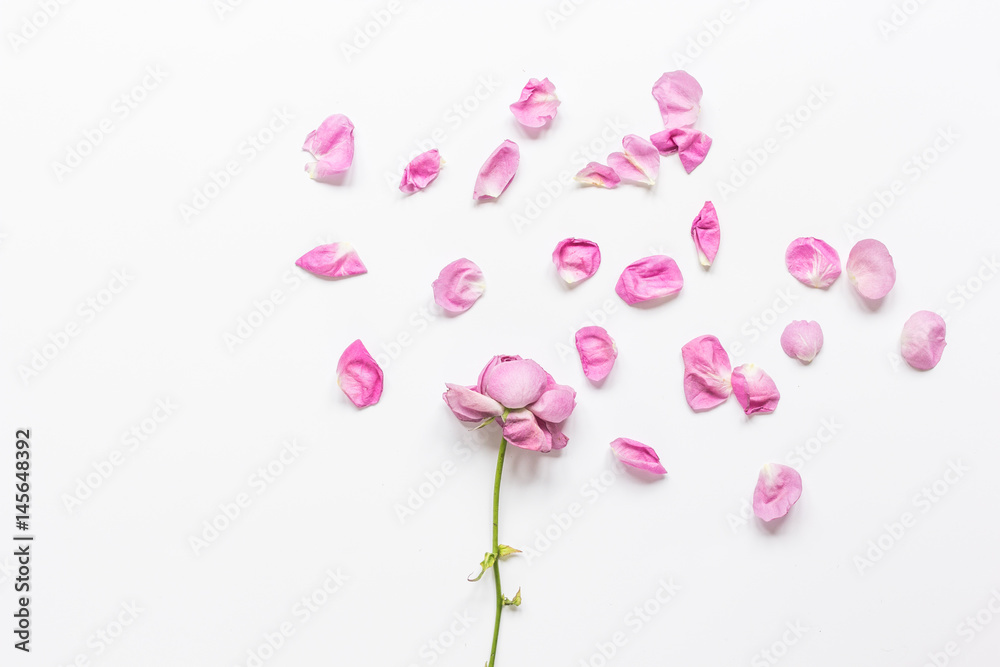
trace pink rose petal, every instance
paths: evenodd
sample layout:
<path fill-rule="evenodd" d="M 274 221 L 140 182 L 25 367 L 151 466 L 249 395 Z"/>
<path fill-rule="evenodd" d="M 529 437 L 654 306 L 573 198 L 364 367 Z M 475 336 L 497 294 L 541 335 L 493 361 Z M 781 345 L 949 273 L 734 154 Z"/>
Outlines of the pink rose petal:
<path fill-rule="evenodd" d="M 367 273 L 367 269 L 350 243 L 341 242 L 318 246 L 305 254 L 296 261 L 297 266 L 316 275 L 331 277 L 344 277 L 358 275 Z"/>
<path fill-rule="evenodd" d="M 497 401 L 470 388 L 454 384 L 446 383 L 447 390 L 443 395 L 443 399 L 458 419 L 464 422 L 481 422 L 487 419 L 501 416 L 504 408 Z"/>
<path fill-rule="evenodd" d="M 904 324 L 901 341 L 901 354 L 908 364 L 917 370 L 929 370 L 935 367 L 939 362 L 945 347 L 946 324 L 941 316 L 933 312 L 924 310 L 913 314 Z"/>
<path fill-rule="evenodd" d="M 652 90 L 652 94 L 659 106 L 664 125 L 668 128 L 677 128 L 694 126 L 700 112 L 700 104 L 703 93 L 701 86 L 691 75 L 682 70 L 670 72 L 664 73 L 655 83 Z"/>
<path fill-rule="evenodd" d="M 552 255 L 552 259 L 556 266 L 559 276 L 568 284 L 573 285 L 589 278 L 594 275 L 600 266 L 601 256 L 599 248 L 597 244 L 589 240 L 573 238 L 567 238 L 558 243 Z"/>
<path fill-rule="evenodd" d="M 488 200 L 498 198 L 506 189 L 515 175 L 519 165 L 519 149 L 516 143 L 506 139 L 486 160 L 479 172 L 474 189 L 473 198 L 477 200 Z"/>
<path fill-rule="evenodd" d="M 765 414 L 774 412 L 780 398 L 779 392 L 773 380 L 761 369 L 753 364 L 744 364 L 734 369 L 731 376 L 732 390 L 746 415 Z"/>
<path fill-rule="evenodd" d="M 479 267 L 468 259 L 463 258 L 450 263 L 442 269 L 438 277 L 432 284 L 435 302 L 446 311 L 454 313 L 460 313 L 469 309 L 483 294 L 485 290 L 485 283 L 483 274 Z"/>
<path fill-rule="evenodd" d="M 655 255 L 638 260 L 631 264 L 622 272 L 615 289 L 617 294 L 630 305 L 675 294 L 683 288 L 683 277 L 675 261 L 666 255 Z"/>
<path fill-rule="evenodd" d="M 334 114 L 323 121 L 319 128 L 309 133 L 302 148 L 311 153 L 317 161 L 306 165 L 306 170 L 314 180 L 322 181 L 348 170 L 352 163 L 354 154 L 354 126 L 348 118 L 341 114 Z"/>
<path fill-rule="evenodd" d="M 526 409 L 513 409 L 504 419 L 502 433 L 504 438 L 511 444 L 521 448 L 533 451 L 546 452 L 552 449 L 551 437 L 543 429 L 533 413 Z"/>
<path fill-rule="evenodd" d="M 825 289 L 834 283 L 841 273 L 839 256 L 836 250 L 822 240 L 810 237 L 802 237 L 794 240 L 786 249 L 785 258 L 786 266 L 791 275 L 804 284 L 811 287 Z"/>
<path fill-rule="evenodd" d="M 544 391 L 538 399 L 526 407 L 539 419 L 553 424 L 565 421 L 575 408 L 576 391 L 564 385 Z"/>
<path fill-rule="evenodd" d="M 621 462 L 632 467 L 652 473 L 662 475 L 667 473 L 654 449 L 637 441 L 626 438 L 618 438 L 611 443 L 611 447 Z"/>
<path fill-rule="evenodd" d="M 399 188 L 402 192 L 410 194 L 426 188 L 438 176 L 442 162 L 438 149 L 432 149 L 415 157 L 405 168 Z"/>
<path fill-rule="evenodd" d="M 488 374 L 498 365 L 510 361 L 521 360 L 522 357 L 515 355 L 496 355 L 490 360 L 480 373 L 475 390 L 480 393 L 485 393 L 485 381 Z"/>
<path fill-rule="evenodd" d="M 612 189 L 616 188 L 620 184 L 621 179 L 614 169 L 596 162 L 590 162 L 574 176 L 574 180 L 584 184 Z"/>
<path fill-rule="evenodd" d="M 763 466 L 760 472 L 753 498 L 753 510 L 756 516 L 765 521 L 770 521 L 785 516 L 801 496 L 802 488 L 802 482 L 800 474 L 793 468 L 778 463 L 770 463 Z"/>
<path fill-rule="evenodd" d="M 671 128 L 651 135 L 650 141 L 662 155 L 666 156 L 678 153 L 682 165 L 689 174 L 704 161 L 712 145 L 712 140 L 707 134 L 690 128 Z"/>
<path fill-rule="evenodd" d="M 658 177 L 660 165 L 660 156 L 655 146 L 645 139 L 637 135 L 631 134 L 623 138 L 623 144 L 624 152 L 613 153 L 608 156 L 608 163 L 615 171 L 622 180 L 630 181 L 652 186 Z"/>
<path fill-rule="evenodd" d="M 690 407 L 696 411 L 708 410 L 726 401 L 733 389 L 730 383 L 731 367 L 730 360 L 717 337 L 705 334 L 690 341 L 682 347 L 682 358 L 685 370 L 684 379 L 684 390 L 686 399 Z"/>
<path fill-rule="evenodd" d="M 884 244 L 874 239 L 867 239 L 857 242 L 850 252 L 846 264 L 848 278 L 860 295 L 870 300 L 882 299 L 892 288 L 895 282 L 896 274 L 892 258 Z"/>
<path fill-rule="evenodd" d="M 615 343 L 606 330 L 598 326 L 586 326 L 577 331 L 575 335 L 575 342 L 581 361 L 585 376 L 591 381 L 598 382 L 606 378 L 611 371 L 618 355 Z"/>
<path fill-rule="evenodd" d="M 522 408 L 538 400 L 548 387 L 548 375 L 536 361 L 519 359 L 496 364 L 487 373 L 485 379 L 485 393 L 509 409 Z"/>
<path fill-rule="evenodd" d="M 711 201 L 706 201 L 702 209 L 692 223 L 691 234 L 698 252 L 700 264 L 705 267 L 711 266 L 717 254 L 720 243 L 720 227 L 717 212 Z"/>
<path fill-rule="evenodd" d="M 780 342 L 783 351 L 790 357 L 795 358 L 805 364 L 810 363 L 820 351 L 823 345 L 823 333 L 819 324 L 813 321 L 797 320 L 788 324 L 781 335 Z"/>
<path fill-rule="evenodd" d="M 339 360 L 337 368 L 338 380 L 338 385 L 347 397 L 359 408 L 367 407 L 378 402 L 383 390 L 383 373 L 381 369 L 360 340 L 356 340 L 344 351 Z"/>
<path fill-rule="evenodd" d="M 519 100 L 509 106 L 518 122 L 527 127 L 535 128 L 542 127 L 557 115 L 557 109 L 561 102 L 555 94 L 555 86 L 546 78 L 540 81 L 532 77 L 523 89 Z"/>

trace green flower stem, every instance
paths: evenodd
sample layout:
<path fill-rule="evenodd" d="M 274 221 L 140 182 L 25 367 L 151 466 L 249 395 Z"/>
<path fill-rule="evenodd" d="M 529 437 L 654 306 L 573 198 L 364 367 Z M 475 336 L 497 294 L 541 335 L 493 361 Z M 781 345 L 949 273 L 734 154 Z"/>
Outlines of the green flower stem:
<path fill-rule="evenodd" d="M 488 667 L 494 667 L 499 632 L 501 613 L 504 606 L 501 586 L 498 529 L 498 518 L 500 486 L 507 442 L 505 438 L 502 438 L 499 450 L 494 484 L 493 497 L 492 544 L 493 553 L 496 557 L 493 565 L 496 590 L 496 610 L 491 652 Z"/>

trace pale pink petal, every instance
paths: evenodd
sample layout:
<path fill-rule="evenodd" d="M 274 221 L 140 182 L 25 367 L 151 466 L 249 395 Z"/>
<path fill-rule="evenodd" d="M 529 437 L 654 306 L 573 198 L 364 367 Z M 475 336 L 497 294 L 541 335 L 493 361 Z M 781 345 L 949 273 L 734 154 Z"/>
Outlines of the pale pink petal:
<path fill-rule="evenodd" d="M 682 165 L 689 174 L 704 161 L 712 145 L 712 139 L 705 133 L 689 128 L 670 128 L 650 136 L 650 141 L 662 155 L 666 156 L 678 153 Z"/>
<path fill-rule="evenodd" d="M 720 227 L 717 212 L 711 201 L 706 201 L 702 209 L 692 223 L 691 232 L 698 254 L 700 263 L 705 267 L 711 266 L 717 254 L 720 244 Z"/>
<path fill-rule="evenodd" d="M 574 176 L 574 180 L 584 184 L 612 189 L 616 188 L 620 184 L 621 179 L 614 169 L 596 162 L 590 162 Z"/>
<path fill-rule="evenodd" d="M 341 168 L 336 163 L 320 159 L 322 160 L 307 163 L 304 168 L 311 178 L 319 182 L 336 183 L 336 178 L 346 170 Z"/>
<path fill-rule="evenodd" d="M 359 408 L 367 407 L 378 402 L 383 390 L 383 373 L 381 369 L 360 340 L 356 340 L 344 351 L 339 360 L 337 368 L 337 379 L 338 385 L 347 397 Z"/>
<path fill-rule="evenodd" d="M 350 243 L 341 242 L 318 246 L 305 254 L 296 261 L 296 265 L 305 270 L 317 275 L 329 277 L 342 277 L 358 275 L 367 273 L 367 269 Z"/>
<path fill-rule="evenodd" d="M 770 521 L 785 516 L 801 496 L 802 488 L 802 482 L 800 474 L 793 468 L 778 463 L 770 463 L 763 466 L 760 472 L 753 498 L 753 510 L 756 516 L 765 521 Z"/>
<path fill-rule="evenodd" d="M 449 264 L 442 269 L 438 277 L 432 284 L 435 302 L 442 308 L 449 312 L 458 313 L 468 310 L 483 294 L 485 290 L 485 283 L 483 274 L 479 267 L 468 259 L 462 258 Z"/>
<path fill-rule="evenodd" d="M 695 123 L 700 112 L 700 105 L 703 92 L 699 83 L 689 74 L 682 70 L 665 73 L 657 80 L 652 89 L 652 93 L 659 106 L 664 125 L 668 128 L 690 127 Z"/>
<path fill-rule="evenodd" d="M 615 289 L 617 294 L 630 305 L 675 294 L 683 288 L 683 277 L 675 261 L 666 255 L 655 255 L 638 260 L 631 264 L 622 272 Z"/>
<path fill-rule="evenodd" d="M 558 243 L 552 255 L 552 259 L 556 266 L 559 276 L 567 283 L 572 285 L 587 279 L 594 275 L 600 266 L 601 258 L 599 247 L 595 242 L 583 239 L 567 238 Z"/>
<path fill-rule="evenodd" d="M 504 419 L 502 435 L 509 443 L 521 448 L 534 451 L 545 452 L 550 451 L 553 447 L 552 437 L 538 422 L 532 412 L 526 409 L 514 409 Z"/>
<path fill-rule="evenodd" d="M 557 108 L 561 103 L 555 93 L 555 86 L 546 78 L 540 81 L 532 77 L 523 89 L 519 100 L 509 106 L 518 122 L 527 127 L 535 128 L 543 126 L 557 115 Z"/>
<path fill-rule="evenodd" d="M 561 423 L 569 417 L 576 405 L 575 398 L 577 393 L 571 388 L 562 386 L 558 388 L 546 390 L 537 400 L 526 407 L 539 419 L 552 423 Z"/>
<path fill-rule="evenodd" d="M 930 370 L 938 364 L 946 345 L 945 337 L 946 331 L 946 325 L 944 319 L 938 314 L 928 311 L 919 311 L 908 319 L 904 325 L 901 340 L 901 354 L 908 364 L 917 370 Z"/>
<path fill-rule="evenodd" d="M 498 402 L 491 398 L 464 386 L 446 383 L 447 390 L 443 395 L 443 399 L 458 419 L 465 422 L 481 422 L 486 419 L 498 417 L 503 414 L 503 407 Z"/>
<path fill-rule="evenodd" d="M 473 198 L 477 200 L 497 199 L 506 189 L 515 175 L 519 165 L 519 149 L 516 143 L 506 139 L 487 159 L 479 171 L 474 189 Z"/>
<path fill-rule="evenodd" d="M 685 370 L 684 379 L 684 390 L 686 399 L 690 407 L 697 412 L 715 407 L 724 402 L 733 391 L 730 383 L 731 369 L 730 360 L 717 337 L 705 334 L 690 341 L 682 347 L 682 358 Z"/>
<path fill-rule="evenodd" d="M 577 331 L 575 335 L 575 342 L 581 361 L 584 373 L 589 380 L 597 382 L 603 380 L 611 372 L 618 354 L 615 343 L 606 330 L 598 326 L 586 326 Z"/>
<path fill-rule="evenodd" d="M 631 134 L 623 138 L 623 144 L 624 152 L 609 154 L 608 159 L 609 166 L 615 170 L 621 179 L 648 185 L 653 185 L 658 177 L 660 165 L 660 156 L 655 146 L 645 139 L 637 135 Z"/>
<path fill-rule="evenodd" d="M 399 188 L 403 192 L 409 194 L 425 188 L 438 176 L 441 166 L 441 158 L 438 150 L 432 149 L 415 157 L 405 168 Z"/>
<path fill-rule="evenodd" d="M 306 169 L 315 180 L 323 180 L 330 176 L 347 171 L 352 164 L 354 153 L 354 126 L 348 118 L 341 114 L 334 114 L 323 121 L 319 128 L 309 133 L 302 148 L 310 153 L 318 160 L 306 166 Z"/>
<path fill-rule="evenodd" d="M 491 370 L 499 364 L 523 359 L 517 355 L 496 355 L 488 362 L 479 375 L 475 391 L 481 393 L 485 393 L 485 381 L 488 374 Z"/>
<path fill-rule="evenodd" d="M 839 256 L 836 250 L 822 240 L 810 237 L 802 237 L 794 240 L 786 249 L 785 258 L 786 266 L 791 275 L 804 284 L 811 287 L 825 289 L 834 283 L 841 273 Z"/>
<path fill-rule="evenodd" d="M 487 373 L 485 379 L 485 393 L 509 409 L 522 408 L 538 400 L 546 390 L 549 377 L 539 364 L 533 360 L 521 359 L 496 364 Z"/>
<path fill-rule="evenodd" d="M 732 390 L 746 415 L 773 413 L 781 396 L 773 380 L 761 369 L 753 364 L 744 364 L 734 369 L 731 376 Z"/>
<path fill-rule="evenodd" d="M 822 330 L 819 324 L 814 321 L 797 320 L 788 324 L 781 335 L 780 342 L 783 351 L 790 357 L 795 358 L 806 364 L 810 363 L 822 349 L 824 339 Z"/>
<path fill-rule="evenodd" d="M 618 438 L 611 443 L 611 447 L 621 462 L 632 467 L 652 473 L 662 475 L 667 473 L 654 449 L 640 442 L 626 438 Z"/>
<path fill-rule="evenodd" d="M 893 260 L 885 245 L 875 239 L 867 239 L 857 242 L 850 252 L 846 264 L 848 278 L 860 295 L 870 300 L 882 299 L 892 288 L 895 282 L 896 276 Z"/>

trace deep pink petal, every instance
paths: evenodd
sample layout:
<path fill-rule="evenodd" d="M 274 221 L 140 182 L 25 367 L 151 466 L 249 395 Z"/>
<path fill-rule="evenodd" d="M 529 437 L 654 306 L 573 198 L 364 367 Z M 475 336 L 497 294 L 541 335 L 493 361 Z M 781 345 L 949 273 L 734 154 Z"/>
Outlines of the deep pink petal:
<path fill-rule="evenodd" d="M 323 180 L 327 177 L 347 171 L 352 164 L 354 153 L 354 126 L 348 118 L 341 114 L 334 114 L 323 121 L 319 128 L 309 133 L 302 148 L 310 153 L 318 160 L 305 168 L 315 180 Z"/>
<path fill-rule="evenodd" d="M 945 347 L 946 324 L 943 318 L 934 312 L 926 311 L 918 311 L 909 318 L 904 325 L 901 340 L 901 354 L 909 365 L 919 370 L 929 370 L 935 367 L 939 362 Z"/>
<path fill-rule="evenodd" d="M 466 311 L 482 296 L 485 290 L 485 283 L 483 274 L 479 267 L 468 259 L 463 258 L 450 263 L 442 269 L 438 277 L 432 284 L 435 302 L 442 308 L 453 313 L 458 313 Z"/>
<path fill-rule="evenodd" d="M 559 425 L 543 421 L 539 421 L 539 425 L 546 434 L 549 443 L 552 450 L 556 450 L 564 448 L 568 443 L 568 438 L 560 429 Z"/>
<path fill-rule="evenodd" d="M 621 178 L 614 169 L 596 162 L 590 162 L 574 176 L 574 180 L 584 184 L 612 189 L 616 188 L 621 182 Z"/>
<path fill-rule="evenodd" d="M 331 277 L 342 277 L 358 275 L 367 273 L 367 269 L 350 243 L 341 242 L 318 246 L 305 254 L 296 261 L 296 265 L 305 270 L 317 275 Z"/>
<path fill-rule="evenodd" d="M 690 128 L 669 128 L 650 136 L 650 142 L 656 147 L 660 154 L 666 156 L 678 153 L 682 165 L 689 174 L 704 161 L 712 145 L 712 140 L 707 134 Z"/>
<path fill-rule="evenodd" d="M 786 266 L 791 275 L 804 284 L 811 287 L 825 289 L 832 285 L 841 274 L 840 259 L 836 250 L 822 240 L 810 237 L 803 237 L 793 240 L 786 250 L 785 257 Z"/>
<path fill-rule="evenodd" d="M 637 135 L 631 134 L 623 138 L 623 144 L 624 152 L 609 154 L 608 159 L 609 166 L 615 170 L 621 179 L 648 185 L 653 185 L 658 177 L 660 165 L 660 156 L 655 146 L 645 139 Z"/>
<path fill-rule="evenodd" d="M 552 259 L 556 266 L 559 275 L 567 284 L 575 284 L 593 276 L 599 268 L 601 260 L 601 254 L 598 246 L 595 242 L 583 239 L 567 238 L 558 243 L 552 255 Z"/>
<path fill-rule="evenodd" d="M 559 387 L 561 388 L 546 390 L 538 399 L 526 407 L 539 419 L 555 424 L 565 421 L 575 408 L 576 391 L 568 387 Z"/>
<path fill-rule="evenodd" d="M 543 126 L 556 116 L 558 107 L 561 103 L 555 93 L 555 86 L 546 78 L 540 81 L 532 77 L 523 89 L 519 100 L 509 106 L 518 122 L 527 127 L 537 128 Z"/>
<path fill-rule="evenodd" d="M 577 331 L 575 335 L 575 342 L 581 361 L 584 373 L 589 380 L 597 382 L 603 380 L 611 372 L 618 354 L 616 344 L 604 328 L 597 326 L 586 326 Z"/>
<path fill-rule="evenodd" d="M 744 364 L 734 369 L 731 376 L 732 390 L 746 415 L 773 413 L 780 398 L 780 394 L 773 380 L 760 368 L 753 364 Z"/>
<path fill-rule="evenodd" d="M 705 160 L 712 144 L 712 139 L 706 134 L 696 130 L 691 138 L 691 141 L 680 147 L 679 154 L 679 158 L 684 169 L 689 174 Z"/>
<path fill-rule="evenodd" d="M 683 277 L 675 261 L 664 255 L 653 255 L 639 260 L 629 265 L 622 273 L 615 288 L 618 295 L 630 305 L 675 294 L 683 288 Z"/>
<path fill-rule="evenodd" d="M 473 198 L 477 200 L 496 199 L 505 191 L 513 178 L 519 166 L 519 149 L 516 143 L 506 139 L 487 159 L 479 171 L 474 189 Z"/>
<path fill-rule="evenodd" d="M 664 125 L 668 128 L 677 128 L 694 126 L 700 112 L 700 105 L 703 92 L 699 83 L 689 74 L 682 70 L 664 73 L 655 83 L 651 91 L 659 106 Z"/>
<path fill-rule="evenodd" d="M 778 463 L 770 463 L 763 466 L 760 472 L 753 498 L 753 510 L 756 516 L 765 521 L 770 521 L 785 516 L 801 496 L 802 488 L 802 482 L 800 474 L 793 468 Z"/>
<path fill-rule="evenodd" d="M 546 389 L 548 377 L 540 365 L 531 360 L 515 360 L 496 364 L 487 373 L 485 379 L 485 393 L 506 407 L 511 409 L 522 408 L 538 400 Z"/>
<path fill-rule="evenodd" d="M 700 264 L 705 267 L 710 267 L 716 257 L 720 244 L 721 232 L 717 212 L 711 201 L 706 201 L 702 209 L 692 223 L 691 232 L 699 257 Z"/>
<path fill-rule="evenodd" d="M 611 443 L 611 447 L 621 462 L 632 467 L 656 474 L 662 475 L 667 473 L 654 449 L 640 442 L 626 438 L 618 438 Z"/>
<path fill-rule="evenodd" d="M 502 435 L 509 443 L 521 448 L 534 451 L 545 452 L 550 451 L 553 447 L 551 435 L 541 427 L 532 412 L 526 409 L 517 409 L 510 411 L 504 421 Z"/>
<path fill-rule="evenodd" d="M 399 188 L 403 192 L 409 194 L 425 188 L 438 176 L 442 161 L 438 150 L 432 149 L 415 157 L 405 168 Z"/>
<path fill-rule="evenodd" d="M 848 278 L 859 294 L 870 300 L 881 299 L 891 290 L 895 282 L 896 274 L 892 257 L 884 244 L 874 239 L 866 239 L 857 242 L 850 252 L 846 264 Z"/>
<path fill-rule="evenodd" d="M 486 419 L 498 417 L 503 414 L 503 406 L 491 398 L 461 385 L 446 383 L 447 390 L 443 395 L 444 400 L 458 419 L 464 422 L 481 422 Z"/>
<path fill-rule="evenodd" d="M 356 340 L 344 351 L 339 360 L 337 368 L 338 380 L 338 385 L 348 398 L 359 408 L 367 407 L 378 402 L 383 390 L 383 373 L 381 369 L 360 340 Z"/>
<path fill-rule="evenodd" d="M 686 400 L 691 408 L 696 411 L 702 411 L 715 407 L 724 402 L 733 391 L 730 383 L 731 365 L 729 358 L 718 338 L 706 334 L 690 341 L 682 347 L 682 358 L 685 370 L 684 379 L 684 388 Z"/>
<path fill-rule="evenodd" d="M 823 345 L 823 333 L 819 324 L 814 321 L 797 320 L 788 324 L 781 335 L 780 342 L 783 351 L 790 357 L 795 358 L 805 364 L 810 363 L 820 351 Z"/>

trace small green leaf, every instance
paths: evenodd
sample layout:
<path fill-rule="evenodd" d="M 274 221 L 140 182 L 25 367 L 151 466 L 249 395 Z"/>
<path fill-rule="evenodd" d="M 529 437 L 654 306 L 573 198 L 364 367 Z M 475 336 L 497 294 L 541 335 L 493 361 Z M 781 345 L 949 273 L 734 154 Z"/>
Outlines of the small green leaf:
<path fill-rule="evenodd" d="M 499 550 L 498 557 L 503 558 L 518 553 L 522 553 L 521 550 L 511 547 L 507 545 L 499 545 Z"/>
<path fill-rule="evenodd" d="M 503 602 L 504 606 L 520 606 L 522 600 L 521 595 L 521 589 L 519 588 L 513 599 L 509 599 L 506 597 L 504 597 Z"/>
<path fill-rule="evenodd" d="M 487 570 L 493 567 L 493 566 L 496 561 L 496 556 L 492 553 L 486 553 L 482 562 L 480 563 L 481 567 L 481 571 L 475 578 L 469 577 L 468 581 L 472 582 L 480 580 Z"/>

